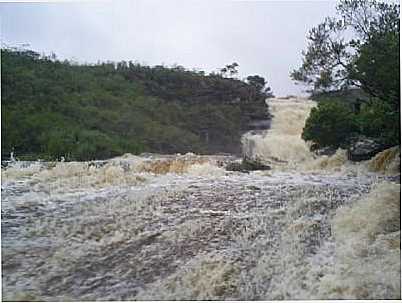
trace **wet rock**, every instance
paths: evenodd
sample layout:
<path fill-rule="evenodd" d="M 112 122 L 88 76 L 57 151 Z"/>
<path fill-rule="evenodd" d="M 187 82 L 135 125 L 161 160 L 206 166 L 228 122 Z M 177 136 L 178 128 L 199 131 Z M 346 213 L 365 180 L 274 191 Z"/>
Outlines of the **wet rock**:
<path fill-rule="evenodd" d="M 88 164 L 88 168 L 91 167 L 100 168 L 104 166 L 108 163 L 108 161 L 96 160 L 92 161 L 91 160 Z"/>
<path fill-rule="evenodd" d="M 150 245 L 155 239 L 161 235 L 161 232 L 155 232 L 151 233 L 147 233 L 141 236 L 141 237 L 136 243 L 138 247 L 139 247 L 143 245 Z"/>
<path fill-rule="evenodd" d="M 270 166 L 263 164 L 261 160 L 257 159 L 252 159 L 245 157 L 242 161 L 241 163 L 237 162 L 232 162 L 228 164 L 225 168 L 226 170 L 231 171 L 238 171 L 248 173 L 249 171 L 264 170 L 270 170 L 271 168 Z"/>
<path fill-rule="evenodd" d="M 358 138 L 353 138 L 347 152 L 348 160 L 355 161 L 361 161 L 368 160 L 387 147 L 372 138 L 364 137 L 356 137 Z"/>
<path fill-rule="evenodd" d="M 228 163 L 225 168 L 228 171 L 239 171 L 244 173 L 248 173 L 249 172 L 242 167 L 242 163 L 236 162 L 230 162 L 232 163 Z"/>
<path fill-rule="evenodd" d="M 249 185 L 251 186 L 247 186 L 247 189 L 260 191 L 262 189 L 258 187 L 253 185 Z"/>
<path fill-rule="evenodd" d="M 390 181 L 392 182 L 396 182 L 395 183 L 401 184 L 401 175 L 397 175 L 395 176 L 391 176 L 386 179 Z"/>
<path fill-rule="evenodd" d="M 327 156 L 331 156 L 335 154 L 337 149 L 332 147 L 323 147 L 325 148 L 321 148 L 314 150 L 314 153 L 318 156 L 323 156 L 323 155 Z"/>

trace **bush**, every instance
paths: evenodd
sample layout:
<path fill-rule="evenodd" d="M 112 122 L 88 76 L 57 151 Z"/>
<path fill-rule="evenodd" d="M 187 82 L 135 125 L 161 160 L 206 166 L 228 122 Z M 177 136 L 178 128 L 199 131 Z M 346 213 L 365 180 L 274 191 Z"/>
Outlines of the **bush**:
<path fill-rule="evenodd" d="M 332 147 L 337 148 L 343 145 L 352 135 L 358 131 L 356 116 L 348 106 L 339 102 L 323 102 L 318 104 L 318 108 L 313 108 L 307 120 L 301 137 L 306 141 L 313 141 L 319 148 L 326 147 Z"/>
<path fill-rule="evenodd" d="M 392 105 L 386 102 L 383 102 L 379 100 L 375 100 L 371 102 L 363 105 L 357 119 L 360 133 L 366 136 L 376 138 L 383 144 L 388 146 L 399 145 L 400 143 L 400 117 L 399 113 L 392 110 Z"/>
<path fill-rule="evenodd" d="M 75 140 L 74 135 L 72 132 L 65 129 L 54 129 L 47 133 L 45 133 L 41 136 L 41 140 L 43 143 L 43 147 L 42 156 L 53 160 L 57 159 L 61 159 L 63 156 L 66 160 L 70 160 L 71 154 L 75 146 Z"/>
<path fill-rule="evenodd" d="M 74 159 L 81 160 L 88 160 L 105 159 L 113 157 L 123 153 L 123 152 L 116 142 L 111 138 L 103 133 L 96 130 L 87 130 L 81 131 L 78 135 L 78 141 L 75 149 L 73 152 Z"/>

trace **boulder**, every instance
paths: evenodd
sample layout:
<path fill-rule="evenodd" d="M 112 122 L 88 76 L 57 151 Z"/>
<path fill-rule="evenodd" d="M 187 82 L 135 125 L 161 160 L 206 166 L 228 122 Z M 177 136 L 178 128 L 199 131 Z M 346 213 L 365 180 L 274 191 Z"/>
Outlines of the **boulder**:
<path fill-rule="evenodd" d="M 332 147 L 323 147 L 325 148 L 321 148 L 314 150 L 314 154 L 318 156 L 323 156 L 323 155 L 327 156 L 331 156 L 335 154 L 337 150 L 336 148 Z"/>
<path fill-rule="evenodd" d="M 242 172 L 247 173 L 250 171 L 263 170 L 270 170 L 271 168 L 270 166 L 263 164 L 261 160 L 257 159 L 252 159 L 245 157 L 244 157 L 241 163 L 237 162 L 229 162 L 225 168 L 228 171 L 238 171 Z"/>
<path fill-rule="evenodd" d="M 378 153 L 382 151 L 387 147 L 380 143 L 376 140 L 372 138 L 364 137 L 359 137 L 352 139 L 347 151 L 348 160 L 355 161 L 362 161 L 370 159 Z"/>
<path fill-rule="evenodd" d="M 309 151 L 315 154 L 313 155 L 319 156 L 323 156 L 323 155 L 327 156 L 331 156 L 335 154 L 337 150 L 337 148 L 330 146 L 325 147 L 321 147 L 318 143 L 311 142 L 311 144 L 309 148 L 311 150 Z"/>

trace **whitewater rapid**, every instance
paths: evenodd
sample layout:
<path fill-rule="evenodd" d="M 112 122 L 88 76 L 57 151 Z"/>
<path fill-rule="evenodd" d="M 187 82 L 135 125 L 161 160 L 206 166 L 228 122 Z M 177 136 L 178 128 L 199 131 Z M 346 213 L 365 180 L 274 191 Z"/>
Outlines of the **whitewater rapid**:
<path fill-rule="evenodd" d="M 294 168 L 297 165 L 313 158 L 308 146 L 301 138 L 302 129 L 311 109 L 316 106 L 316 102 L 302 98 L 291 98 L 287 99 L 271 98 L 268 102 L 270 112 L 273 118 L 270 129 L 260 134 L 254 134 L 251 132 L 243 136 L 242 141 L 244 154 L 251 157 L 256 157 L 272 164 L 286 164 L 282 166 Z"/>
<path fill-rule="evenodd" d="M 169 155 L 127 155 L 104 161 L 78 162 L 16 162 L 2 169 L 2 222 L 3 300 L 196 300 L 369 299 L 400 299 L 400 185 L 396 177 L 400 169 L 400 148 L 385 152 L 372 161 L 357 164 L 349 163 L 343 150 L 330 157 L 317 157 L 310 153 L 308 146 L 300 137 L 304 122 L 315 103 L 304 98 L 267 100 L 273 117 L 272 129 L 261 134 L 246 134 L 243 138 L 245 152 L 272 165 L 273 170 L 245 173 L 225 171 L 226 163 L 242 160 L 231 156 Z"/>

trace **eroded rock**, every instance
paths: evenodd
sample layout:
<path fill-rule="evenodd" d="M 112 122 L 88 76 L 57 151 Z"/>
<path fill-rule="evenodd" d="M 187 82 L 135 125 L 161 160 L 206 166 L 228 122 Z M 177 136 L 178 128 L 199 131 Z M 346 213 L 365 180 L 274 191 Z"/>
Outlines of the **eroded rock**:
<path fill-rule="evenodd" d="M 384 150 L 387 147 L 372 138 L 364 137 L 359 137 L 351 140 L 352 142 L 349 148 L 347 153 L 348 157 L 348 160 L 355 161 L 362 161 L 370 159 L 378 153 Z"/>

